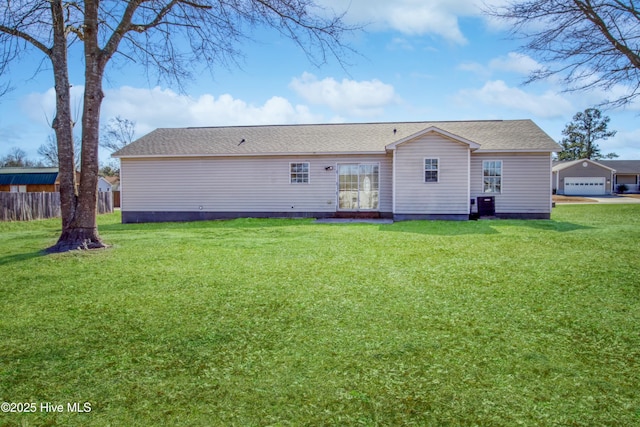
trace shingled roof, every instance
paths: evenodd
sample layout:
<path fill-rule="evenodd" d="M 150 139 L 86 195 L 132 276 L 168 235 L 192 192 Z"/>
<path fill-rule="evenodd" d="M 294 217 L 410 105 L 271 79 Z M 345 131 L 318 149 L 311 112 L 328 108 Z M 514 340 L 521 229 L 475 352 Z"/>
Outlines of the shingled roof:
<path fill-rule="evenodd" d="M 640 174 L 640 160 L 597 160 L 597 162 L 601 164 L 610 168 L 615 169 L 618 174 Z"/>
<path fill-rule="evenodd" d="M 282 125 L 186 128 L 161 128 L 151 132 L 115 153 L 113 157 L 125 158 L 146 157 L 290 155 L 299 154 L 385 154 L 387 146 L 429 128 L 435 128 L 481 145 L 478 152 L 504 151 L 520 151 L 525 152 L 538 151 L 551 152 L 560 150 L 558 144 L 530 120 L 488 121 L 414 122 L 400 122 L 344 124 Z"/>

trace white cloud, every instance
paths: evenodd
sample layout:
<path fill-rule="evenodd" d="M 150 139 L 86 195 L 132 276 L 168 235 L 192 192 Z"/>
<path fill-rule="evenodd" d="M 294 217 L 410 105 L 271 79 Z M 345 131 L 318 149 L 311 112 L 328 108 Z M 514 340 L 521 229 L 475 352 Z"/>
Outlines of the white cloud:
<path fill-rule="evenodd" d="M 357 81 L 346 79 L 339 82 L 332 78 L 318 79 L 315 75 L 304 72 L 301 77 L 292 79 L 289 87 L 308 102 L 315 105 L 322 105 L 330 107 L 334 112 L 357 116 L 375 116 L 384 113 L 384 107 L 397 103 L 398 99 L 393 86 L 375 79 L 367 81 Z"/>
<path fill-rule="evenodd" d="M 415 47 L 411 43 L 410 41 L 405 38 L 398 37 L 394 37 L 391 41 L 387 46 L 388 49 L 394 51 L 404 51 L 411 52 L 415 51 Z"/>
<path fill-rule="evenodd" d="M 208 93 L 197 98 L 179 94 L 171 90 L 159 88 L 147 89 L 124 86 L 119 88 L 106 91 L 101 111 L 103 124 L 112 117 L 119 116 L 136 122 L 136 135 L 140 136 L 158 127 L 176 127 L 199 126 L 309 123 L 321 121 L 322 117 L 311 113 L 307 106 L 294 105 L 284 98 L 276 96 L 269 99 L 262 105 L 253 105 L 227 94 L 216 97 Z M 26 96 L 21 104 L 29 120 L 46 128 L 55 115 L 55 92 L 53 88 L 41 93 L 33 93 Z M 82 86 L 74 86 L 72 90 L 72 108 L 75 120 L 79 121 L 82 109 Z"/>
<path fill-rule="evenodd" d="M 244 125 L 306 123 L 319 121 L 319 116 L 312 114 L 306 106 L 294 106 L 286 99 L 276 96 L 269 99 L 262 105 L 253 105 L 227 94 L 216 97 L 210 94 L 204 94 L 197 98 L 179 94 L 171 90 L 157 87 L 153 89 L 143 89 L 124 86 L 106 93 L 103 108 L 103 118 L 112 117 L 118 115 L 135 121 L 140 132 L 145 133 L 158 127 L 214 126 L 219 125 Z"/>
<path fill-rule="evenodd" d="M 55 116 L 56 104 L 55 90 L 53 87 L 42 93 L 35 92 L 27 95 L 20 101 L 20 108 L 25 113 L 29 120 L 49 127 Z M 82 103 L 84 86 L 74 85 L 71 88 L 71 99 L 72 119 L 79 123 L 82 112 Z"/>
<path fill-rule="evenodd" d="M 448 3 L 432 2 L 409 2 L 411 7 L 389 7 L 387 18 L 388 24 L 393 28 L 408 35 L 420 35 L 429 33 L 433 33 L 459 44 L 465 44 L 467 41 L 459 27 L 457 15 L 443 6 Z"/>
<path fill-rule="evenodd" d="M 485 65 L 475 62 L 468 62 L 459 64 L 457 68 L 464 71 L 468 71 L 482 77 L 486 78 L 497 73 L 514 73 L 519 75 L 528 76 L 534 71 L 543 67 L 539 63 L 532 58 L 526 55 L 510 51 L 507 55 L 494 58 Z"/>
<path fill-rule="evenodd" d="M 551 108 L 549 114 L 554 115 L 554 111 L 561 111 L 568 103 L 574 105 L 577 111 L 604 103 L 609 100 L 619 99 L 630 94 L 632 90 L 627 86 L 616 84 L 606 90 L 598 87 L 582 91 L 569 91 L 560 75 L 553 75 L 526 87 L 532 88 L 544 86 L 550 89 L 544 95 L 549 98 L 555 93 L 555 97 L 561 102 Z M 521 76 L 528 76 L 536 70 L 543 68 L 541 64 L 529 56 L 511 51 L 506 55 L 491 59 L 486 65 L 476 62 L 467 62 L 457 65 L 458 70 L 467 71 L 484 80 L 494 79 L 485 86 L 485 92 L 491 88 L 498 89 L 496 82 L 506 83 L 498 77 L 508 78 L 505 74 L 515 74 Z M 625 106 L 625 110 L 640 111 L 640 99 L 637 99 Z M 598 81 L 599 76 L 595 75 L 575 86 L 587 85 Z M 510 89 L 514 91 L 519 91 L 522 95 L 526 93 L 517 89 Z"/>
<path fill-rule="evenodd" d="M 640 139 L 640 129 L 628 129 L 626 130 L 618 131 L 616 135 L 612 138 L 607 140 L 602 140 L 597 142 L 603 154 L 614 152 L 619 155 L 621 160 L 640 160 L 640 148 L 637 143 Z M 611 123 L 608 127 L 609 130 L 616 130 L 615 124 Z"/>
<path fill-rule="evenodd" d="M 475 62 L 466 62 L 458 65 L 457 69 L 464 71 L 467 71 L 482 77 L 489 77 L 491 74 L 490 70 L 485 66 L 479 63 Z"/>
<path fill-rule="evenodd" d="M 632 93 L 632 89 L 630 87 L 620 84 L 616 84 L 607 89 L 603 88 L 597 88 L 585 91 L 570 92 L 570 96 L 576 99 L 576 102 L 582 110 L 590 107 L 599 105 L 608 101 L 612 101 L 626 97 Z M 640 99 L 636 98 L 622 108 L 620 111 L 632 111 L 637 113 L 640 109 Z"/>
<path fill-rule="evenodd" d="M 347 12 L 345 16 L 346 21 L 370 24 L 368 29 L 379 30 L 392 29 L 408 35 L 420 35 L 431 34 L 442 37 L 457 44 L 465 44 L 467 40 L 460 28 L 458 20 L 461 17 L 482 16 L 481 11 L 485 4 L 494 4 L 503 3 L 503 0 L 397 0 L 393 1 L 385 0 L 351 0 L 348 4 Z M 321 0 L 320 4 L 328 7 L 339 13 L 344 12 L 345 8 L 345 2 L 341 0 Z"/>
<path fill-rule="evenodd" d="M 482 104 L 494 107 L 505 108 L 511 110 L 522 111 L 537 118 L 559 118 L 574 114 L 574 108 L 570 102 L 558 94 L 552 91 L 547 91 L 542 94 L 535 94 L 529 93 L 517 88 L 509 87 L 503 80 L 488 81 L 481 89 L 473 90 L 462 90 L 457 94 L 456 99 L 460 102 L 466 104 Z"/>
<path fill-rule="evenodd" d="M 529 56 L 522 54 L 513 52 L 509 52 L 506 56 L 502 56 L 494 59 L 489 62 L 489 68 L 494 71 L 501 71 L 512 72 L 523 75 L 529 75 L 534 71 L 541 68 L 541 64 L 540 64 Z"/>

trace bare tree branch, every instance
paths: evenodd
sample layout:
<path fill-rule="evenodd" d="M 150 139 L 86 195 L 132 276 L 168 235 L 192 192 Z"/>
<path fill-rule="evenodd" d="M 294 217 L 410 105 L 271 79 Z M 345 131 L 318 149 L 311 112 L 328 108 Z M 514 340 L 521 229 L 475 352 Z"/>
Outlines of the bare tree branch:
<path fill-rule="evenodd" d="M 639 96 L 638 85 L 640 81 L 640 14 L 634 1 L 610 0 L 573 0 L 569 1 L 547 0 L 514 0 L 503 6 L 487 8 L 486 13 L 511 24 L 513 35 L 524 42 L 521 50 L 532 55 L 545 65 L 530 75 L 528 83 L 556 76 L 561 78 L 566 91 L 581 91 L 595 89 L 609 90 L 618 85 L 628 88 L 626 94 L 603 102 L 602 106 L 614 107 L 627 104 Z"/>
<path fill-rule="evenodd" d="M 41 158 L 45 166 L 58 167 L 59 165 L 58 144 L 56 140 L 55 134 L 50 134 L 47 139 L 47 142 L 39 147 L 37 151 Z M 74 157 L 75 161 L 74 165 L 76 170 L 80 170 L 80 158 L 81 144 L 78 138 L 74 138 L 74 144 L 73 144 L 75 156 Z"/>
<path fill-rule="evenodd" d="M 13 28 L 2 25 L 0 25 L 0 32 L 19 38 L 34 46 L 48 56 L 51 54 L 51 49 L 35 38 L 28 34 L 16 28 Z"/>
<path fill-rule="evenodd" d="M 117 115 L 116 117 L 110 119 L 107 125 L 103 127 L 102 134 L 100 142 L 100 146 L 109 150 L 112 152 L 119 150 L 132 142 L 135 135 L 135 122 Z"/>

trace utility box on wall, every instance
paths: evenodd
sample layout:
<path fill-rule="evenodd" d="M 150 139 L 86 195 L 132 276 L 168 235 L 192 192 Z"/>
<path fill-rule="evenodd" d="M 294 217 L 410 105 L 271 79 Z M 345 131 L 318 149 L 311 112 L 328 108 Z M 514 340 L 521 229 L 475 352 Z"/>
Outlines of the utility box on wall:
<path fill-rule="evenodd" d="M 481 197 L 477 197 L 477 203 L 478 215 L 482 217 L 483 216 L 495 216 L 495 196 L 483 196 Z"/>

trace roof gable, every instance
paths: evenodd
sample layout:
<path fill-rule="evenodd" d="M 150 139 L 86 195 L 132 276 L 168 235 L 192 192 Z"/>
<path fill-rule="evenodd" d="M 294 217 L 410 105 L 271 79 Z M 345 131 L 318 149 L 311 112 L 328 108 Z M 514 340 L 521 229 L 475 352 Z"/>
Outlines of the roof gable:
<path fill-rule="evenodd" d="M 417 139 L 430 133 L 435 133 L 453 141 L 459 143 L 469 146 L 472 150 L 476 150 L 480 148 L 480 144 L 474 142 L 467 139 L 451 133 L 441 129 L 435 126 L 431 126 L 414 134 L 401 139 L 393 143 L 386 146 L 386 149 L 395 150 L 398 146 L 403 144 Z"/>
<path fill-rule="evenodd" d="M 615 172 L 615 169 L 602 164 L 596 161 L 588 159 L 577 159 L 579 160 L 565 161 L 559 162 L 552 167 L 552 171 L 554 172 L 563 170 L 581 163 L 587 163 L 597 167 L 610 170 Z"/>

